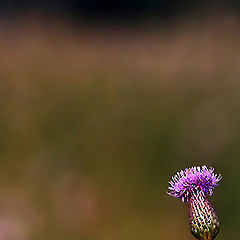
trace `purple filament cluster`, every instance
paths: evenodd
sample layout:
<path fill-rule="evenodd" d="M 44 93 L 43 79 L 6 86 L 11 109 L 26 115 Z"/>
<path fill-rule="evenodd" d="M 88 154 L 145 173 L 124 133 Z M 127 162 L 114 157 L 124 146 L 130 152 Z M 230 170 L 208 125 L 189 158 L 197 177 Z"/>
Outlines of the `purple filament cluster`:
<path fill-rule="evenodd" d="M 218 175 L 214 173 L 214 168 L 208 168 L 205 166 L 201 166 L 203 167 L 190 167 L 185 169 L 178 172 L 174 175 L 169 183 L 170 184 L 169 188 L 170 192 L 168 192 L 168 194 L 178 198 L 182 199 L 183 202 L 188 202 L 191 198 L 193 196 L 194 192 L 200 192 L 206 196 L 207 195 L 212 195 L 214 187 L 218 185 L 218 183 L 221 179 L 221 175 Z"/>

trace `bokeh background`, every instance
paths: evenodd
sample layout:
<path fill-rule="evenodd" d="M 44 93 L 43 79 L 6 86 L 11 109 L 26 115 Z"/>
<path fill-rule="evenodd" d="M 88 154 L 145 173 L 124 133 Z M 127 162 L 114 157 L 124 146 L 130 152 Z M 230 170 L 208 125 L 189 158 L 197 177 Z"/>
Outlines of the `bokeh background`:
<path fill-rule="evenodd" d="M 169 178 L 178 170 L 194 165 L 214 166 L 217 173 L 222 173 L 223 179 L 211 200 L 222 222 L 222 229 L 217 239 L 237 239 L 239 232 L 240 205 L 238 203 L 239 191 L 240 125 L 240 22 L 238 1 L 183 1 L 86 1 L 10 1 L 0 1 L 0 176 L 0 240 L 147 240 L 151 239 L 168 240 L 194 239 L 189 232 L 187 206 L 166 194 Z"/>

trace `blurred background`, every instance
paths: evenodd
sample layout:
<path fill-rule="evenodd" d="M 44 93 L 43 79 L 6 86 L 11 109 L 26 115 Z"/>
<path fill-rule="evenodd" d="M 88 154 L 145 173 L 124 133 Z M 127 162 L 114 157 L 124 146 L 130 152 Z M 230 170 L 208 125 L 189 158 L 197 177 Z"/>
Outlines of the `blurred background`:
<path fill-rule="evenodd" d="M 157 239 L 162 240 L 193 239 L 189 231 L 187 206 L 166 194 L 169 179 L 177 171 L 193 165 L 215 166 L 217 173 L 222 173 L 223 180 L 210 199 L 221 219 L 222 228 L 217 239 L 236 239 L 239 233 L 240 206 L 237 199 L 240 195 L 239 185 L 240 131 L 240 31 L 240 1 L 179 1 L 155 0 L 125 1 L 90 0 L 26 1 L 9 0 L 0 2 L 0 203 L 0 240 L 142 240 Z"/>

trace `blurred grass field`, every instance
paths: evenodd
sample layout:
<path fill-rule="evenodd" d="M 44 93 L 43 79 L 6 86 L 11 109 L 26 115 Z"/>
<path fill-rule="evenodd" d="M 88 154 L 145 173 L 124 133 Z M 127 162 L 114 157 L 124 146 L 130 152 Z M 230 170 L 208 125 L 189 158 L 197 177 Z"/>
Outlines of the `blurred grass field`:
<path fill-rule="evenodd" d="M 183 21 L 176 25 L 163 26 L 158 24 L 133 24 L 116 26 L 81 24 L 77 26 L 34 19 L 18 20 L 14 23 L 4 21 L 0 22 L 0 104 L 1 111 L 0 124 L 0 160 L 0 238 L 14 240 L 38 239 L 43 240 L 65 239 L 72 240 L 100 240 L 193 239 L 188 228 L 187 207 L 178 200 L 170 197 L 166 194 L 169 179 L 177 170 L 193 165 L 215 166 L 217 173 L 222 173 L 223 180 L 211 199 L 223 223 L 218 239 L 236 239 L 239 233 L 238 222 L 240 214 L 240 207 L 237 200 L 240 195 L 239 187 L 240 127 L 240 42 L 239 19 L 229 16 L 222 16 L 217 18 L 197 21 Z"/>

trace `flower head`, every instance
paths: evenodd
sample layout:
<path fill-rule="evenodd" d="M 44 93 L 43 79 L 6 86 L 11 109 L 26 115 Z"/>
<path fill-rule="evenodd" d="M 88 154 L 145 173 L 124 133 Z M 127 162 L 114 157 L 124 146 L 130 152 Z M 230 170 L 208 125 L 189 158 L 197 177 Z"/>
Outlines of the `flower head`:
<path fill-rule="evenodd" d="M 176 173 L 177 174 L 172 177 L 172 180 L 168 183 L 170 184 L 169 188 L 170 192 L 168 192 L 168 194 L 178 198 L 182 199 L 183 202 L 188 202 L 194 193 L 195 192 L 200 192 L 204 195 L 212 195 L 214 187 L 218 185 L 218 183 L 221 179 L 221 175 L 214 174 L 214 168 L 209 168 L 209 169 L 205 166 L 201 166 L 203 167 L 192 167 L 186 168 L 186 169 Z"/>
<path fill-rule="evenodd" d="M 205 166 L 201 167 L 190 167 L 177 173 L 172 179 L 169 183 L 170 184 L 169 188 L 170 192 L 168 194 L 178 198 L 181 198 L 183 202 L 187 202 L 189 207 L 189 220 L 191 233 L 200 240 L 214 240 L 218 233 L 220 228 L 220 223 L 214 209 L 208 200 L 206 195 L 212 195 L 214 187 L 218 185 L 218 183 L 221 179 L 221 175 L 214 174 L 214 168 L 208 168 Z"/>

